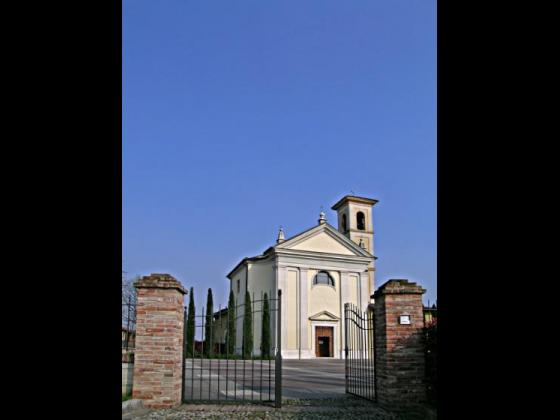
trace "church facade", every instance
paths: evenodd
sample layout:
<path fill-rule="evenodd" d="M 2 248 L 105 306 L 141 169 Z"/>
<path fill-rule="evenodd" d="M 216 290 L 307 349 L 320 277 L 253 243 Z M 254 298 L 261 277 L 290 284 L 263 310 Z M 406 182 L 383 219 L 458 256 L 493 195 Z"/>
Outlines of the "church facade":
<path fill-rule="evenodd" d="M 260 255 L 242 259 L 227 276 L 237 305 L 243 305 L 248 290 L 253 300 L 260 300 L 265 292 L 271 298 L 276 297 L 278 290 L 282 290 L 281 351 L 284 359 L 301 359 L 325 357 L 344 358 L 344 303 L 352 302 L 364 311 L 370 303 L 375 284 L 375 270 L 373 218 L 373 207 L 378 201 L 374 199 L 347 195 L 331 207 L 337 212 L 337 228 L 328 224 L 322 211 L 315 226 L 286 240 L 281 228 L 276 243 Z M 253 331 L 254 354 L 259 355 L 261 320 L 258 315 L 254 320 Z M 242 335 L 242 316 L 237 317 L 236 353 L 241 351 Z M 271 314 L 272 326 L 276 322 L 274 310 Z M 276 347 L 274 335 L 271 346 Z M 259 305 L 252 310 L 260 310 Z"/>

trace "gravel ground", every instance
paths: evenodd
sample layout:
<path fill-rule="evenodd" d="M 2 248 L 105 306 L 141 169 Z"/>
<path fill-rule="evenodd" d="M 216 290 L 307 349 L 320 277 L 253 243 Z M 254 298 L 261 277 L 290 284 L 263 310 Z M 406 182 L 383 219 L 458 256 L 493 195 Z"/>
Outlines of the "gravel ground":
<path fill-rule="evenodd" d="M 331 420 L 344 419 L 401 420 L 406 420 L 402 417 L 398 417 L 384 410 L 373 403 L 362 399 L 349 396 L 345 398 L 314 400 L 286 400 L 280 410 L 270 406 L 251 404 L 191 404 L 172 409 L 150 410 L 145 409 L 123 415 L 122 419 L 156 420 L 165 419 L 290 419 L 327 419 Z"/>

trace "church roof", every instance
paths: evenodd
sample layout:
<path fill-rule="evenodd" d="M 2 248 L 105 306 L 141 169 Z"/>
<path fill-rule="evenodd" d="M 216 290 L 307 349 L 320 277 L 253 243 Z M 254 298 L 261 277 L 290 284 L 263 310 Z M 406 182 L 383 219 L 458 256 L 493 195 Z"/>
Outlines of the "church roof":
<path fill-rule="evenodd" d="M 225 276 L 228 277 L 240 267 L 244 264 L 249 261 L 255 261 L 264 259 L 268 258 L 268 255 L 261 255 L 263 254 L 252 257 L 245 257 Z"/>
<path fill-rule="evenodd" d="M 213 316 L 214 316 L 215 319 L 221 318 L 226 316 L 228 311 L 228 307 L 226 307 L 218 311 L 214 312 Z"/>

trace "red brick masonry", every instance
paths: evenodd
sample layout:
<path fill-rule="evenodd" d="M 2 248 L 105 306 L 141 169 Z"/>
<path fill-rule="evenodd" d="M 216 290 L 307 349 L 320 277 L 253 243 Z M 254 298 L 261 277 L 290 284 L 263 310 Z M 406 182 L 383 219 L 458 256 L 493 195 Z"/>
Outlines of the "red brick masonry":
<path fill-rule="evenodd" d="M 373 296 L 375 300 L 374 311 L 376 329 L 375 334 L 377 389 L 377 398 L 379 403 L 389 406 L 403 406 L 417 404 L 426 401 L 426 392 L 424 382 L 424 375 L 425 363 L 422 330 L 424 325 L 422 295 L 425 291 L 422 287 L 407 280 L 389 280 L 377 290 Z M 410 315 L 410 325 L 400 325 L 399 320 L 401 315 Z"/>
<path fill-rule="evenodd" d="M 184 295 L 188 293 L 177 280 L 168 274 L 152 274 L 142 278 L 133 285 L 137 288 L 136 341 L 133 383 L 133 399 L 142 399 L 145 406 L 151 408 L 167 408 L 179 405 L 181 401 L 183 328 L 183 313 Z"/>

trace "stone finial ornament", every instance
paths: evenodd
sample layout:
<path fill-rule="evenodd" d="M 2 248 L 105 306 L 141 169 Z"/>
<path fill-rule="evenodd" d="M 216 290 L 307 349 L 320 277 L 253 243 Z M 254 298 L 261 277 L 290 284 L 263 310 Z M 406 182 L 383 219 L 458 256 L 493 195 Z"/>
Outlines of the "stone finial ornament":
<path fill-rule="evenodd" d="M 281 243 L 285 241 L 284 231 L 283 230 L 282 226 L 280 226 L 276 243 Z"/>

